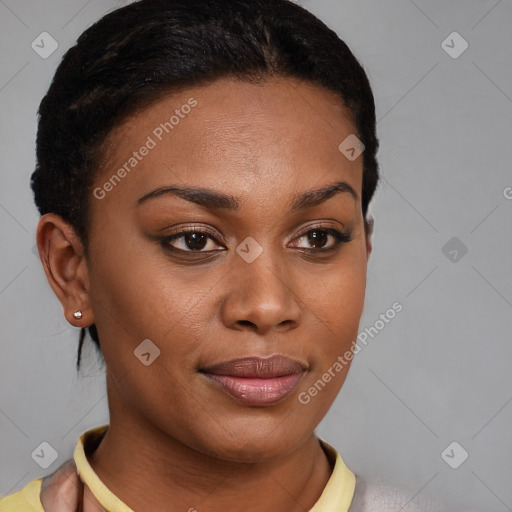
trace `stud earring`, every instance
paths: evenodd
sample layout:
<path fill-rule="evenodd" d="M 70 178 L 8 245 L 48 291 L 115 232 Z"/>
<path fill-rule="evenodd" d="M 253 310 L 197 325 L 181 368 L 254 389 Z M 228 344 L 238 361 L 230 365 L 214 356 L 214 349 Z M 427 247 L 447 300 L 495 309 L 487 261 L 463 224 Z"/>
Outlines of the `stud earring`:
<path fill-rule="evenodd" d="M 75 312 L 74 311 L 73 315 L 75 319 L 81 319 L 83 315 L 81 311 L 79 310 Z"/>

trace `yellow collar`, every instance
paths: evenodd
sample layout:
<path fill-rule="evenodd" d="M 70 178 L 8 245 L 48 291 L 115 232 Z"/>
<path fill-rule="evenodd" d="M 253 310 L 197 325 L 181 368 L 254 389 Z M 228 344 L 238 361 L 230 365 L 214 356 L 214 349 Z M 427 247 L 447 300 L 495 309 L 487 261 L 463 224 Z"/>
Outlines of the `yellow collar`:
<path fill-rule="evenodd" d="M 84 446 L 88 448 L 96 446 L 101 440 L 109 425 L 105 424 L 86 431 L 79 438 L 76 444 L 73 457 L 80 477 L 103 507 L 110 512 L 135 512 L 109 490 L 99 478 L 90 465 L 86 457 Z M 321 443 L 332 463 L 334 460 L 334 468 L 330 478 L 319 499 L 309 512 L 329 512 L 335 510 L 339 512 L 348 512 L 354 494 L 356 480 L 355 476 L 345 465 L 340 455 L 331 445 L 320 439 Z"/>

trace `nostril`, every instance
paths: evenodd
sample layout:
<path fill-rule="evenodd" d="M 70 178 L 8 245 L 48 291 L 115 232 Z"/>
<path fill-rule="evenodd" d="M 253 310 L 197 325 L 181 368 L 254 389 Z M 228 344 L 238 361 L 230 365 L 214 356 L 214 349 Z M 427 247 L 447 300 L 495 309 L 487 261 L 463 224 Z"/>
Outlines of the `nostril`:
<path fill-rule="evenodd" d="M 246 320 L 241 320 L 238 322 L 240 325 L 252 327 L 256 327 L 256 326 L 253 322 Z"/>

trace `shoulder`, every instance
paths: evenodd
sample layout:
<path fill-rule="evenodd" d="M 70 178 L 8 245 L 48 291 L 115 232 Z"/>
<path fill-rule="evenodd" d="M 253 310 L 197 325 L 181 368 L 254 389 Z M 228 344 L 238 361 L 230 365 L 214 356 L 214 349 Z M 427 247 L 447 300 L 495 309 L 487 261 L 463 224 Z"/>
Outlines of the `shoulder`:
<path fill-rule="evenodd" d="M 319 438 L 321 444 L 331 462 L 335 464 L 332 479 L 335 478 L 335 474 L 345 474 L 349 472 L 353 480 L 355 476 L 355 490 L 352 482 L 353 495 L 348 512 L 445 512 L 448 508 L 434 499 L 428 497 L 423 493 L 419 493 L 406 488 L 390 484 L 382 479 L 371 480 L 351 472 L 347 467 L 337 450 L 324 440 Z M 343 477 L 338 477 L 336 481 L 336 488 L 343 484 Z"/>
<path fill-rule="evenodd" d="M 0 499 L 0 512 L 59 512 L 63 511 L 76 510 L 81 498 L 82 484 L 76 472 L 76 466 L 74 460 L 70 459 L 64 463 L 51 474 L 33 481 L 28 484 L 20 491 Z"/>
<path fill-rule="evenodd" d="M 349 512 L 395 512 L 398 510 L 405 512 L 441 512 L 445 509 L 441 503 L 433 498 L 417 494 L 403 487 L 388 484 L 378 481 L 369 482 L 360 476 L 356 476 L 356 486 L 354 496 L 350 507 Z"/>
<path fill-rule="evenodd" d="M 0 498 L 0 512 L 45 512 L 41 504 L 39 496 L 40 496 L 41 484 L 43 479 L 40 478 L 29 483 L 19 491 L 4 497 Z"/>

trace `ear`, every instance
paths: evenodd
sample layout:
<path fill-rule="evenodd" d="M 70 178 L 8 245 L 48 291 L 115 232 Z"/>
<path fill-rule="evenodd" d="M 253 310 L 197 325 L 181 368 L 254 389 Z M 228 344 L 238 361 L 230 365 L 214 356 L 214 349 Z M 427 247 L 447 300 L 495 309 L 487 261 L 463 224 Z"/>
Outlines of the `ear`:
<path fill-rule="evenodd" d="M 63 306 L 64 316 L 70 324 L 76 327 L 87 327 L 95 322 L 91 306 L 90 291 L 87 262 L 83 245 L 72 226 L 56 214 L 49 213 L 42 216 L 38 224 L 36 235 L 36 239 L 40 257 L 47 279 L 53 291 Z M 79 320 L 72 315 L 77 311 L 82 311 L 82 316 Z"/>
<path fill-rule="evenodd" d="M 366 245 L 367 257 L 367 261 L 369 260 L 372 250 L 372 238 L 374 226 L 374 219 L 371 215 L 364 221 L 365 229 Z"/>

